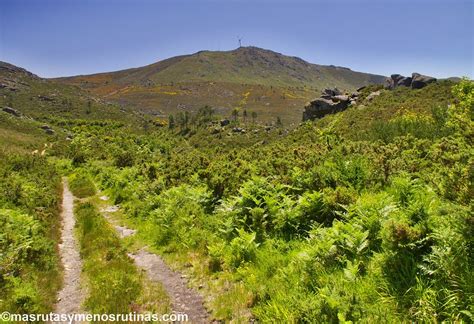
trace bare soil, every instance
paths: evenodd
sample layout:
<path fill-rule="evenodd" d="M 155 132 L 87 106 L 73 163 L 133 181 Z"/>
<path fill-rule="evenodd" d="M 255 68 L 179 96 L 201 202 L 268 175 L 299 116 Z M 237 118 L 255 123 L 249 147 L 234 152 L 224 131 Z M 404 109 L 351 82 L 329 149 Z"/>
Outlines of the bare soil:
<path fill-rule="evenodd" d="M 185 277 L 178 272 L 171 270 L 162 259 L 161 257 L 153 253 L 148 252 L 144 247 L 138 251 L 129 255 L 139 267 L 145 270 L 150 280 L 160 282 L 167 292 L 170 297 L 172 304 L 172 308 L 175 313 L 184 313 L 188 315 L 189 319 L 192 323 L 206 323 L 210 322 L 207 311 L 203 305 L 203 297 L 196 291 L 188 287 Z"/>

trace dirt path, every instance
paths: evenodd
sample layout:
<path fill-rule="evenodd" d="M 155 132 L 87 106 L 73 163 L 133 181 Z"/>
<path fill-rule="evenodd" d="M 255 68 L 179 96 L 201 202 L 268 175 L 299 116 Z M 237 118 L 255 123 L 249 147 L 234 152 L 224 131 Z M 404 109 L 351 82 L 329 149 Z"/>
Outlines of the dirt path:
<path fill-rule="evenodd" d="M 171 299 L 173 311 L 177 313 L 184 313 L 188 315 L 191 322 L 196 323 L 208 323 L 209 321 L 208 314 L 203 305 L 203 300 L 199 293 L 192 289 L 188 288 L 187 283 L 181 274 L 170 269 L 158 255 L 149 252 L 143 248 L 138 251 L 129 255 L 139 267 L 145 270 L 152 281 L 159 281 L 164 287 Z"/>
<path fill-rule="evenodd" d="M 135 261 L 137 266 L 145 270 L 150 280 L 161 283 L 170 297 L 174 313 L 184 313 L 188 315 L 190 322 L 195 323 L 209 323 L 210 321 L 207 311 L 203 305 L 203 297 L 196 291 L 188 287 L 186 279 L 178 272 L 171 270 L 162 259 L 159 255 L 147 251 L 146 247 L 134 253 L 127 254 Z M 136 234 L 136 230 L 130 229 L 119 225 L 117 221 L 110 214 L 119 210 L 119 206 L 110 206 L 101 210 L 104 215 L 115 228 L 121 238 Z M 108 200 L 107 196 L 102 196 L 101 200 Z"/>
<path fill-rule="evenodd" d="M 69 189 L 67 180 L 63 178 L 63 192 L 62 211 L 61 216 L 62 220 L 61 239 L 59 246 L 61 260 L 64 270 L 63 286 L 58 295 L 58 301 L 55 307 L 55 313 L 61 313 L 68 314 L 81 312 L 81 306 L 84 299 L 85 293 L 80 283 L 82 264 L 79 252 L 79 246 L 74 234 L 75 219 L 73 210 L 74 208 L 74 197 Z"/>

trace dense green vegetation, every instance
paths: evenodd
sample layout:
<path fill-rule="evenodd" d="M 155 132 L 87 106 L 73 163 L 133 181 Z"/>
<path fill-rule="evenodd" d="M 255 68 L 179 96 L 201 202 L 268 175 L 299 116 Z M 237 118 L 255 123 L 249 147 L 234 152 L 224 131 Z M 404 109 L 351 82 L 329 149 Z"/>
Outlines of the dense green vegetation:
<path fill-rule="evenodd" d="M 60 193 L 60 178 L 52 165 L 48 163 L 44 157 L 28 155 L 20 155 L 8 151 L 0 152 L 0 284 L 0 309 L 18 313 L 23 312 L 33 313 L 48 312 L 54 303 L 56 291 L 60 284 L 58 261 L 59 257 L 56 250 L 56 243 L 59 235 L 58 230 L 59 201 Z"/>
<path fill-rule="evenodd" d="M 82 198 L 90 197 L 91 196 L 95 195 L 96 191 L 94 183 L 86 176 L 78 174 L 74 174 L 70 176 L 69 181 L 70 190 L 71 190 L 75 197 Z"/>
<path fill-rule="evenodd" d="M 473 123 L 474 83 L 466 80 L 456 85 L 445 80 L 418 90 L 403 88 L 387 91 L 370 101 L 364 99 L 376 86 L 365 88 L 360 104 L 345 111 L 292 129 L 285 129 L 286 124 L 270 127 L 244 120 L 244 111 L 227 126 L 215 131 L 218 114 L 207 107 L 188 115 L 174 114 L 174 127 L 153 123 L 98 101 L 70 87 L 38 80 L 26 74 L 21 80 L 31 82 L 30 87 L 1 96 L 0 104 L 12 106 L 33 119 L 0 114 L 0 226 L 0 308 L 20 312 L 46 312 L 51 310 L 59 284 L 57 252 L 58 206 L 60 191 L 60 175 L 69 175 L 72 192 L 83 199 L 76 207 L 84 270 L 89 290 L 85 306 L 89 312 L 166 311 L 167 304 L 153 304 L 153 300 L 164 298 L 162 289 L 146 283 L 126 254 L 128 248 L 144 245 L 161 254 L 173 265 L 188 273 L 196 285 L 203 283 L 208 305 L 216 319 L 297 322 L 400 322 L 473 321 L 474 288 L 473 267 Z M 97 190 L 101 190 L 121 206 L 124 221 L 138 229 L 137 235 L 124 243 L 98 211 Z M 46 122 L 56 130 L 55 135 L 45 135 L 40 126 Z M 233 132 L 231 128 L 243 125 L 247 132 Z M 61 108 L 59 116 L 51 118 L 51 112 Z"/>
<path fill-rule="evenodd" d="M 139 229 L 139 239 L 155 248 L 171 261 L 186 267 L 194 276 L 207 282 L 205 290 L 214 297 L 209 305 L 219 319 L 245 319 L 255 317 L 263 321 L 311 322 L 315 319 L 325 322 L 471 321 L 474 306 L 472 193 L 473 157 L 473 82 L 464 81 L 452 89 L 454 98 L 450 94 L 437 97 L 432 93 L 451 91 L 451 84 L 442 82 L 417 91 L 407 89 L 385 93 L 364 108 L 357 107 L 314 123 L 308 123 L 287 134 L 277 129 L 266 132 L 257 125 L 247 134 L 210 134 L 207 126 L 191 125 L 188 131 L 162 129 L 144 134 L 125 134 L 118 128 L 96 128 L 83 124 L 70 129 L 76 134 L 67 154 L 82 157 L 79 171 L 90 176 L 124 208 L 128 221 Z M 358 118 L 362 114 L 378 114 L 381 106 L 391 109 L 377 115 L 378 121 Z M 357 119 L 360 123 L 356 128 L 346 127 Z"/>

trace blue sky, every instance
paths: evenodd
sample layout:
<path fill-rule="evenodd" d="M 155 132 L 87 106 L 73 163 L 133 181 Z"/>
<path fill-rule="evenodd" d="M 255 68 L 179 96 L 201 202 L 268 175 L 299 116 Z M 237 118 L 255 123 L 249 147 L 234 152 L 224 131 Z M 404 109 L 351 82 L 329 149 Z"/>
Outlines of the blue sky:
<path fill-rule="evenodd" d="M 473 55 L 474 49 L 474 0 L 336 0 L 330 1 L 272 0 L 176 0 L 172 1 L 148 0 L 0 0 L 0 59 L 25 68 L 43 77 L 50 77 L 94 73 L 141 66 L 176 55 L 192 53 L 203 49 L 218 50 L 229 50 L 237 47 L 237 36 L 243 36 L 243 45 L 252 45 L 299 57 L 313 63 L 345 66 L 355 70 L 388 75 L 394 73 L 407 75 L 414 71 L 438 77 L 459 76 L 464 75 L 474 77 Z"/>

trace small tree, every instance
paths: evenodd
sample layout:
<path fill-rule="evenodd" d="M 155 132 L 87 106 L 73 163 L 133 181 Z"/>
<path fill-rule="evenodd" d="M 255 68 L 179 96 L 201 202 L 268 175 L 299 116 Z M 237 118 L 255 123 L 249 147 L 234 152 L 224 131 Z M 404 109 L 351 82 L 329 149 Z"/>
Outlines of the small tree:
<path fill-rule="evenodd" d="M 175 124 L 174 116 L 171 113 L 168 118 L 168 127 L 170 130 L 174 129 L 176 125 Z"/>
<path fill-rule="evenodd" d="M 90 99 L 87 103 L 86 114 L 90 114 L 92 111 L 92 103 Z"/>
<path fill-rule="evenodd" d="M 185 127 L 185 120 L 184 113 L 182 112 L 178 112 L 176 116 L 176 120 L 177 124 L 180 128 L 180 131 L 183 131 Z"/>
<path fill-rule="evenodd" d="M 276 126 L 278 127 L 282 127 L 283 125 L 280 117 L 278 116 L 277 115 Z"/>
<path fill-rule="evenodd" d="M 214 117 L 214 109 L 207 105 L 206 106 L 199 108 L 198 112 L 197 113 L 194 117 L 194 122 L 198 125 L 196 126 L 201 126 L 206 124 L 212 121 Z"/>
<path fill-rule="evenodd" d="M 184 113 L 184 125 L 185 129 L 188 129 L 189 119 L 189 113 L 190 112 L 186 111 Z"/>
<path fill-rule="evenodd" d="M 232 115 L 234 119 L 234 121 L 237 121 L 239 113 L 239 108 L 234 108 L 232 111 Z"/>
<path fill-rule="evenodd" d="M 252 119 L 254 124 L 255 124 L 257 116 L 257 112 L 253 111 L 251 114 Z"/>

